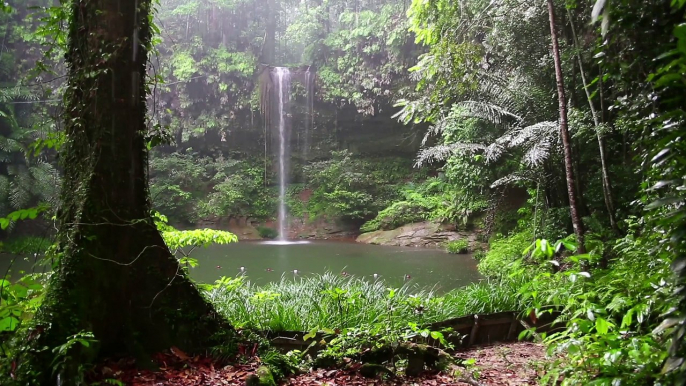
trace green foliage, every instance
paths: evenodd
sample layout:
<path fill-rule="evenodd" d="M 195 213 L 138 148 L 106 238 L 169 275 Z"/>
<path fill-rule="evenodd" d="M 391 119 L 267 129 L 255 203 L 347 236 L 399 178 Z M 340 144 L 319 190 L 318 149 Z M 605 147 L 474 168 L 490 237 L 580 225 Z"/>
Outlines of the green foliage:
<path fill-rule="evenodd" d="M 234 242 L 237 242 L 237 237 L 233 234 L 229 232 L 213 230 L 211 229 L 199 229 L 195 230 L 173 231 L 163 231 L 162 235 L 167 246 L 173 251 L 178 251 L 183 248 L 190 247 L 194 248 L 201 247 L 206 248 L 211 245 L 218 244 L 226 244 Z"/>
<path fill-rule="evenodd" d="M 337 217 L 347 221 L 354 221 L 367 220 L 398 196 L 397 189 L 399 182 L 409 177 L 411 172 L 410 165 L 401 159 L 378 159 L 374 162 L 366 159 L 358 159 L 349 151 L 341 151 L 332 153 L 332 160 L 322 161 L 306 166 L 304 171 L 312 194 L 307 204 L 307 210 L 311 218 L 323 215 Z"/>
<path fill-rule="evenodd" d="M 457 240 L 451 241 L 447 244 L 446 248 L 449 253 L 454 254 L 464 254 L 469 253 L 469 249 L 470 245 L 468 240 L 460 239 L 462 240 Z"/>
<path fill-rule="evenodd" d="M 260 218 L 265 218 L 271 215 L 275 209 L 273 193 L 264 189 L 264 172 L 251 161 L 242 161 L 220 157 L 214 158 L 201 156 L 190 150 L 182 153 L 153 157 L 151 164 L 151 173 L 152 177 L 151 194 L 156 209 L 169 214 L 174 221 L 195 222 L 199 217 L 214 216 L 242 216 Z"/>
<path fill-rule="evenodd" d="M 327 273 L 322 275 L 314 275 L 295 280 L 284 278 L 279 282 L 260 287 L 251 284 L 245 276 L 234 278 L 222 278 L 213 286 L 205 286 L 209 298 L 221 313 L 235 326 L 273 331 L 303 331 L 351 328 L 363 326 L 386 325 L 392 321 L 401 329 L 409 323 L 423 324 L 476 313 L 507 311 L 518 308 L 517 291 L 522 282 L 515 280 L 495 280 L 478 283 L 441 295 L 429 290 L 417 290 L 407 286 L 396 289 L 388 289 L 381 279 L 371 282 L 363 279 Z"/>
<path fill-rule="evenodd" d="M 9 337 L 23 325 L 31 320 L 38 309 L 44 296 L 44 275 L 36 274 L 23 276 L 18 281 L 12 281 L 9 276 L 4 279 L 0 279 L 0 335 L 2 338 L 0 341 L 0 359 L 10 353 L 8 336 Z"/>
<path fill-rule="evenodd" d="M 420 183 L 411 182 L 404 185 L 399 189 L 402 200 L 394 202 L 388 207 L 379 212 L 377 216 L 363 225 L 360 230 L 367 232 L 378 230 L 390 230 L 406 224 L 427 220 L 452 223 L 467 226 L 476 215 L 481 213 L 486 207 L 486 202 L 481 200 L 473 200 L 466 196 L 461 194 L 461 190 L 454 185 L 452 181 L 438 178 L 429 178 Z"/>
<path fill-rule="evenodd" d="M 268 239 L 274 239 L 279 236 L 278 235 L 278 231 L 276 229 L 268 227 L 260 226 L 258 227 L 257 228 L 258 232 L 261 238 Z"/>
<path fill-rule="evenodd" d="M 486 257 L 487 253 L 487 252 L 481 249 L 479 249 L 474 251 L 473 257 L 475 260 L 480 262 L 481 261 Z"/>
<path fill-rule="evenodd" d="M 600 384 L 620 383 L 630 385 L 650 384 L 659 378 L 659 368 L 666 354 L 662 348 L 665 340 L 664 327 L 658 327 L 659 321 L 657 317 L 674 304 L 667 299 L 673 287 L 662 278 L 669 269 L 669 256 L 654 256 L 651 252 L 659 238 L 638 239 L 631 234 L 614 244 L 613 251 L 618 255 L 611 268 L 590 270 L 595 266 L 594 250 L 587 255 L 571 256 L 565 261 L 572 266 L 558 273 L 541 272 L 519 290 L 523 298 L 531 301 L 530 310 L 539 314 L 554 309 L 563 311 L 558 321 L 567 325 L 561 332 L 550 335 L 546 340 L 550 353 L 564 354 L 551 362 L 543 384 L 556 384 L 560 376 L 564 385 L 586 384 L 593 382 Z M 553 257 L 555 248 L 541 239 L 534 244 L 546 258 Z"/>
<path fill-rule="evenodd" d="M 518 264 L 524 250 L 530 245 L 533 239 L 532 233 L 528 230 L 515 233 L 506 237 L 498 237 L 490 243 L 490 248 L 479 264 L 479 271 L 486 276 L 495 278 L 500 277 L 507 276 L 509 273 L 508 267 L 514 264 Z"/>
<path fill-rule="evenodd" d="M 53 243 L 50 239 L 33 236 L 17 236 L 2 242 L 2 251 L 12 254 L 23 255 L 29 255 L 38 254 L 43 255 Z"/>
<path fill-rule="evenodd" d="M 370 232 L 378 230 L 390 230 L 395 229 L 403 225 L 425 220 L 432 208 L 428 208 L 417 202 L 403 201 L 393 202 L 388 208 L 381 210 L 376 217 L 362 225 L 360 229 L 363 232 Z"/>
<path fill-rule="evenodd" d="M 39 214 L 46 211 L 51 208 L 47 205 L 43 204 L 37 207 L 25 209 L 21 209 L 14 211 L 10 213 L 5 217 L 0 219 L 0 228 L 4 230 L 11 226 L 14 222 L 15 223 L 20 220 L 24 220 L 28 219 L 32 220 L 37 218 Z"/>
<path fill-rule="evenodd" d="M 177 230 L 167 224 L 167 218 L 158 212 L 154 212 L 153 216 L 156 225 L 159 230 L 166 245 L 173 254 L 182 256 L 182 263 L 194 264 L 189 257 L 192 252 L 197 248 L 206 248 L 212 245 L 218 244 L 219 245 L 232 243 L 238 241 L 237 236 L 229 232 L 210 229 L 182 230 L 184 231 Z"/>
<path fill-rule="evenodd" d="M 65 343 L 52 349 L 54 356 L 51 366 L 54 374 L 60 374 L 60 377 L 67 377 L 73 380 L 78 384 L 84 383 L 85 370 L 92 364 L 82 362 L 87 356 L 82 353 L 82 351 L 96 351 L 92 346 L 98 342 L 92 332 L 82 331 L 69 337 Z M 74 370 L 69 368 L 71 367 L 78 367 Z M 92 355 L 92 360 L 96 356 Z"/>
<path fill-rule="evenodd" d="M 44 156 L 34 156 L 35 151 L 41 146 L 36 144 L 46 139 L 41 131 L 45 129 L 42 122 L 36 122 L 16 116 L 13 109 L 8 109 L 7 113 L 3 111 L 3 107 L 0 103 L 0 128 L 5 127 L 4 132 L 9 131 L 9 135 L 0 136 L 0 160 L 5 166 L 5 172 L 0 175 L 0 214 L 5 215 L 10 214 L 10 221 L 16 221 L 17 212 L 22 220 L 30 215 L 35 218 L 36 214 L 30 210 L 22 209 L 42 203 L 41 206 L 54 206 L 56 202 L 60 185 L 60 176 L 54 165 L 47 161 L 51 158 Z M 3 218 L 0 223 L 5 230 L 10 223 Z M 26 211 L 26 215 L 21 211 Z"/>

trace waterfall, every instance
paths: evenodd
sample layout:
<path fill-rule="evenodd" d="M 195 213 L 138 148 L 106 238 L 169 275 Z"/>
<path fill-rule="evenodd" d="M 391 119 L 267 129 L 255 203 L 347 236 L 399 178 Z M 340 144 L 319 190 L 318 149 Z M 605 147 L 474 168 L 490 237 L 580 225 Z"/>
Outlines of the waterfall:
<path fill-rule="evenodd" d="M 278 235 L 279 241 L 284 241 L 288 239 L 286 202 L 286 185 L 287 181 L 286 174 L 287 151 L 289 135 L 287 131 L 285 106 L 288 101 L 290 86 L 290 69 L 281 67 L 274 67 L 276 78 L 276 85 L 278 96 L 279 132 L 279 161 L 278 168 L 279 189 L 278 212 Z"/>

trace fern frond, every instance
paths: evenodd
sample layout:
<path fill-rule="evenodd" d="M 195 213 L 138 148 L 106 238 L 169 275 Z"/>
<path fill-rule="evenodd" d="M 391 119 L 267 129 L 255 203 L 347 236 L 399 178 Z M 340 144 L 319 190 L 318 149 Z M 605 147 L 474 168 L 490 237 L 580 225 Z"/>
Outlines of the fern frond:
<path fill-rule="evenodd" d="M 60 188 L 61 182 L 59 173 L 55 167 L 47 162 L 40 161 L 29 168 L 29 173 L 35 182 L 34 186 L 31 192 L 33 196 L 37 197 L 41 201 L 52 203 L 56 203 Z"/>
<path fill-rule="evenodd" d="M 536 177 L 529 173 L 521 172 L 517 172 L 505 176 L 495 181 L 491 184 L 491 188 L 496 188 L 502 186 L 514 184 L 514 183 L 523 181 L 528 182 L 537 182 L 538 180 Z"/>
<path fill-rule="evenodd" d="M 507 150 L 507 144 L 500 138 L 485 148 L 484 155 L 487 163 L 491 163 L 497 161 L 503 155 L 504 155 Z"/>
<path fill-rule="evenodd" d="M 550 156 L 551 144 L 548 140 L 542 140 L 535 143 L 528 149 L 523 158 L 523 163 L 528 166 L 534 168 L 539 166 L 543 164 Z"/>
<path fill-rule="evenodd" d="M 515 147 L 519 147 L 531 143 L 541 142 L 542 141 L 557 137 L 557 130 L 558 126 L 557 122 L 546 121 L 520 128 L 520 127 L 513 129 L 510 133 L 511 137 L 510 146 Z"/>
<path fill-rule="evenodd" d="M 439 145 L 422 149 L 420 151 L 417 157 L 416 166 L 421 166 L 428 163 L 445 161 L 451 156 L 460 153 L 473 153 L 484 150 L 485 146 L 480 144 L 458 143 L 443 145 Z"/>
<path fill-rule="evenodd" d="M 503 124 L 508 118 L 518 122 L 521 121 L 521 117 L 514 113 L 509 111 L 501 106 L 492 103 L 481 101 L 468 100 L 468 101 L 459 102 L 457 106 L 462 108 L 464 112 L 464 117 L 469 117 L 478 118 L 496 124 Z"/>
<path fill-rule="evenodd" d="M 23 147 L 19 142 L 12 138 L 11 138 L 0 136 L 0 150 L 7 153 L 11 153 L 16 151 L 20 151 L 24 148 Z"/>
<path fill-rule="evenodd" d="M 9 201 L 12 208 L 17 209 L 28 207 L 32 196 L 31 191 L 34 182 L 26 167 L 22 165 L 22 166 L 7 167 L 11 176 Z"/>
<path fill-rule="evenodd" d="M 16 86 L 14 87 L 0 88 L 0 103 L 2 103 L 19 100 L 28 101 L 34 101 L 40 99 L 33 92 L 26 88 Z"/>

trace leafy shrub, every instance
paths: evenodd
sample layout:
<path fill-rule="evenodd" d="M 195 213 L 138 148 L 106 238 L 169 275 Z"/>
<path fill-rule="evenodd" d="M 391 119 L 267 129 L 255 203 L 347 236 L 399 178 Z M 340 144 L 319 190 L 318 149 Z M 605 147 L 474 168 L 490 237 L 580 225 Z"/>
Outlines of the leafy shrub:
<path fill-rule="evenodd" d="M 408 182 L 398 192 L 404 199 L 395 202 L 378 213 L 376 217 L 363 225 L 361 230 L 365 232 L 394 229 L 403 225 L 420 221 L 428 220 L 458 224 L 463 226 L 468 225 L 479 214 L 488 207 L 488 202 L 480 198 L 470 198 L 462 194 L 458 188 L 447 181 L 439 178 L 429 178 L 420 183 Z"/>
<path fill-rule="evenodd" d="M 450 241 L 447 245 L 447 251 L 452 254 L 465 254 L 469 252 L 469 244 L 468 240 L 460 239 L 462 240 L 458 240 Z"/>
<path fill-rule="evenodd" d="M 546 211 L 544 211 L 545 221 L 541 237 L 550 240 L 559 240 L 571 233 L 572 226 L 569 209 L 567 206 L 562 208 L 550 208 Z"/>
<path fill-rule="evenodd" d="M 185 152 L 151 157 L 151 194 L 154 206 L 159 211 L 168 214 L 172 220 L 193 223 L 200 217 L 233 215 L 260 218 L 266 218 L 272 215 L 275 210 L 275 191 L 264 188 L 264 176 L 263 169 L 254 159 L 240 160 L 221 157 L 203 157 L 189 150 Z"/>
<path fill-rule="evenodd" d="M 540 314 L 547 310 L 556 309 L 562 311 L 557 323 L 564 323 L 566 328 L 549 336 L 544 340 L 553 359 L 548 365 L 546 373 L 542 380 L 543 385 L 568 385 L 596 384 L 603 385 L 619 384 L 626 385 L 672 384 L 659 382 L 661 367 L 667 355 L 665 343 L 668 337 L 665 333 L 671 322 L 660 323 L 659 315 L 673 307 L 674 301 L 670 297 L 674 290 L 674 284 L 663 279 L 669 275 L 670 262 L 673 257 L 669 252 L 655 253 L 656 247 L 661 241 L 662 235 L 655 234 L 638 238 L 631 234 L 610 244 L 616 256 L 610 269 L 593 269 L 589 261 L 598 260 L 595 250 L 583 255 L 574 255 L 564 259 L 568 266 L 557 272 L 541 271 L 518 290 L 522 299 L 530 304 L 526 312 Z M 546 247 L 547 252 L 543 252 L 549 261 L 556 252 Z M 538 239 L 535 245 L 550 245 Z M 512 272 L 518 276 L 522 270 Z"/>
<path fill-rule="evenodd" d="M 312 192 L 311 196 L 307 203 L 307 211 L 312 218 L 322 215 L 337 217 L 350 222 L 360 222 L 370 219 L 375 213 L 389 205 L 400 196 L 398 182 L 406 180 L 412 175 L 411 162 L 398 158 L 379 158 L 373 160 L 355 157 L 350 151 L 345 151 L 333 152 L 330 160 L 312 163 L 304 168 L 305 177 Z"/>
<path fill-rule="evenodd" d="M 527 230 L 521 232 L 515 233 L 508 237 L 499 238 L 491 242 L 490 248 L 478 266 L 480 272 L 486 276 L 491 277 L 501 277 L 507 274 L 506 267 L 520 259 L 524 250 L 532 243 L 533 235 Z"/>
<path fill-rule="evenodd" d="M 378 230 L 392 230 L 404 225 L 424 220 L 428 214 L 427 208 L 416 202 L 400 201 L 393 204 L 380 212 L 374 219 L 367 222 L 359 229 L 363 232 L 372 232 Z"/>
<path fill-rule="evenodd" d="M 276 229 L 268 227 L 260 226 L 258 226 L 257 229 L 259 234 L 261 238 L 268 239 L 274 239 L 278 236 L 278 232 Z"/>
<path fill-rule="evenodd" d="M 479 250 L 474 251 L 473 258 L 478 261 L 480 261 L 484 259 L 486 255 L 487 252 L 483 250 L 479 249 Z"/>

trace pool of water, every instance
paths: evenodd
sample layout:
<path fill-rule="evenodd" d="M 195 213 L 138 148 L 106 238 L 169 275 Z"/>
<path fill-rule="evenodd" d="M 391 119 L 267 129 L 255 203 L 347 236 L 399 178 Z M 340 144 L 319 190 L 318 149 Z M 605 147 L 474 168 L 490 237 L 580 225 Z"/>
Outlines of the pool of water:
<path fill-rule="evenodd" d="M 371 245 L 351 242 L 313 241 L 308 243 L 288 244 L 276 242 L 243 242 L 227 245 L 217 245 L 204 249 L 196 249 L 191 255 L 199 261 L 199 266 L 190 269 L 191 276 L 198 282 L 211 283 L 223 276 L 233 276 L 245 274 L 251 282 L 261 285 L 281 280 L 282 276 L 289 279 L 324 273 L 328 271 L 339 274 L 344 273 L 369 280 L 382 279 L 390 285 L 399 286 L 407 282 L 420 288 L 433 287 L 441 293 L 477 281 L 481 278 L 476 267 L 476 261 L 469 255 L 452 255 L 441 250 Z M 31 272 L 33 265 L 33 256 L 26 258 L 18 257 L 11 268 L 14 273 L 20 270 Z M 14 257 L 9 255 L 0 255 L 0 276 L 4 275 Z M 41 267 L 34 268 L 39 271 L 44 271 Z"/>
<path fill-rule="evenodd" d="M 475 261 L 470 255 L 453 255 L 440 250 L 370 245 L 351 242 L 314 241 L 303 244 L 285 245 L 281 243 L 249 242 L 242 242 L 195 251 L 193 255 L 199 262 L 199 266 L 191 269 L 191 275 L 197 280 L 203 282 L 212 282 L 221 276 L 234 276 L 244 272 L 253 283 L 264 284 L 280 280 L 282 276 L 292 278 L 327 272 L 343 273 L 372 280 L 376 277 L 384 280 L 390 285 L 399 286 L 407 281 L 420 287 L 436 287 L 442 292 L 480 280 Z"/>

